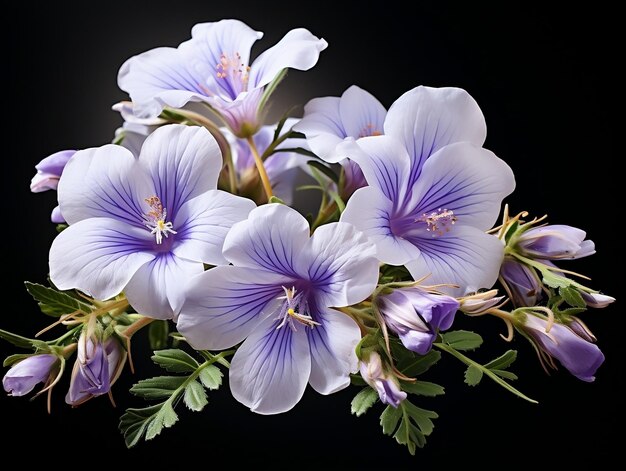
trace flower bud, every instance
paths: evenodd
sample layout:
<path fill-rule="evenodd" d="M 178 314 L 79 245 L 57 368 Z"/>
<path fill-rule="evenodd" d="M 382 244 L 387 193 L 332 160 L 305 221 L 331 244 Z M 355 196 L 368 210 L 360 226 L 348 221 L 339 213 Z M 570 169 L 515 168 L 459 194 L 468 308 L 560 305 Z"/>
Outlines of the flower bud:
<path fill-rule="evenodd" d="M 553 260 L 560 259 L 575 259 L 585 257 L 595 253 L 595 244 L 590 240 L 585 240 L 586 234 L 585 232 L 577 228 L 565 225 L 547 225 L 540 227 L 532 228 L 522 233 L 516 241 L 516 248 L 522 255 L 533 258 Z"/>
<path fill-rule="evenodd" d="M 398 335 L 401 341 L 406 348 L 422 355 L 430 350 L 439 330 L 446 330 L 450 328 L 454 320 L 454 316 L 459 307 L 459 303 L 456 299 L 446 295 L 432 294 L 420 288 L 414 287 L 397 289 L 390 294 L 379 297 L 377 301 L 379 309 L 386 323 L 391 330 Z"/>
<path fill-rule="evenodd" d="M 398 381 L 394 376 L 385 371 L 379 354 L 372 351 L 366 361 L 361 360 L 360 367 L 360 373 L 363 378 L 378 394 L 381 401 L 396 408 L 407 396 L 406 392 L 401 391 Z"/>
<path fill-rule="evenodd" d="M 40 354 L 28 357 L 13 365 L 3 379 L 3 386 L 6 392 L 13 396 L 22 396 L 27 394 L 32 391 L 37 384 L 41 382 L 46 383 L 55 372 L 59 363 L 59 359 L 56 355 L 50 354 Z"/>
<path fill-rule="evenodd" d="M 30 188 L 33 193 L 43 192 L 49 190 L 56 190 L 58 185 L 59 180 L 68 161 L 77 152 L 73 150 L 65 150 L 53 154 L 43 159 L 35 167 L 37 171 L 36 175 L 32 178 Z"/>
<path fill-rule="evenodd" d="M 502 282 L 506 289 L 511 301 L 515 307 L 528 307 L 535 306 L 541 298 L 542 286 L 536 274 L 533 269 L 509 257 L 505 257 L 500 270 L 500 277 Z"/>
<path fill-rule="evenodd" d="M 597 308 L 603 308 L 614 302 L 615 298 L 605 295 L 597 293 L 588 293 L 580 291 L 581 296 L 582 295 L 583 299 L 588 307 Z"/>

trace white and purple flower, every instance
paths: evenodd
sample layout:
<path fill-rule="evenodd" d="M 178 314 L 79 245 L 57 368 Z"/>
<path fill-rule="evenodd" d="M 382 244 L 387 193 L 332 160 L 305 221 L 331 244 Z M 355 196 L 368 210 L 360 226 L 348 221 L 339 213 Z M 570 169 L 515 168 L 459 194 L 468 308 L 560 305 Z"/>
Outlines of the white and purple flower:
<path fill-rule="evenodd" d="M 547 260 L 576 259 L 592 255 L 595 253 L 595 245 L 592 240 L 587 240 L 585 231 L 568 225 L 544 225 L 546 226 L 535 227 L 525 231 L 515 240 L 515 249 L 524 256 L 532 258 Z"/>
<path fill-rule="evenodd" d="M 120 88 L 129 93 L 134 104 L 135 113 L 142 118 L 158 116 L 165 106 L 180 108 L 191 102 L 204 102 L 217 112 L 234 133 L 241 137 L 251 136 L 258 130 L 262 122 L 262 98 L 266 87 L 286 68 L 308 70 L 316 64 L 321 51 L 327 47 L 327 43 L 302 28 L 291 30 L 274 46 L 263 53 L 250 63 L 251 46 L 264 35 L 238 20 L 223 20 L 218 22 L 197 24 L 192 28 L 192 38 L 180 44 L 178 48 L 162 47 L 151 50 L 130 59 L 123 64 L 119 72 L 118 81 Z"/>
<path fill-rule="evenodd" d="M 350 317 L 334 309 L 358 303 L 372 293 L 377 283 L 378 267 L 374 247 L 363 234 L 347 223 L 334 223 L 319 227 L 311 237 L 308 221 L 294 210 L 284 205 L 268 204 L 253 210 L 247 220 L 234 225 L 224 244 L 224 257 L 234 265 L 217 267 L 207 271 L 193 280 L 178 319 L 178 329 L 196 349 L 219 350 L 231 347 L 243 341 L 232 361 L 230 372 L 230 385 L 234 397 L 252 410 L 262 414 L 273 414 L 289 410 L 300 400 L 308 383 L 321 394 L 331 394 L 349 385 L 349 374 L 359 368 L 355 348 L 361 337 L 360 329 Z"/>
<path fill-rule="evenodd" d="M 39 162 L 35 167 L 37 171 L 36 175 L 32 178 L 30 188 L 33 193 L 37 193 L 52 190 L 57 190 L 58 183 L 66 165 L 70 159 L 76 152 L 75 150 L 63 150 L 50 155 Z M 58 205 L 53 210 L 51 216 L 51 221 L 55 223 L 66 223 Z"/>
<path fill-rule="evenodd" d="M 50 250 L 50 275 L 54 284 L 61 290 L 76 288 L 98 299 L 107 299 L 124 291 L 131 305 L 140 313 L 155 318 L 174 318 L 182 304 L 186 280 L 204 270 L 204 263 L 213 265 L 226 263 L 221 251 L 225 235 L 234 223 L 245 218 L 254 205 L 251 201 L 215 189 L 222 164 L 221 154 L 215 140 L 204 128 L 170 124 L 158 129 L 147 138 L 137 158 L 122 146 L 110 145 L 80 151 L 70 160 L 59 183 L 59 203 L 63 214 L 70 226 L 55 239 Z"/>
<path fill-rule="evenodd" d="M 448 291 L 457 295 L 491 287 L 497 278 L 503 255 L 503 245 L 496 237 L 486 234 L 498 216 L 502 199 L 513 190 L 515 184 L 512 170 L 491 152 L 482 148 L 486 133 L 484 118 L 475 101 L 462 89 L 417 87 L 400 97 L 391 107 L 385 120 L 383 136 L 364 137 L 349 145 L 350 158 L 358 163 L 370 186 L 357 190 L 349 201 L 341 218 L 366 233 L 376 245 L 380 262 L 396 265 L 405 265 L 415 280 L 430 274 L 428 282 L 432 284 L 444 283 L 459 286 Z"/>
<path fill-rule="evenodd" d="M 380 355 L 376 352 L 370 352 L 366 360 L 360 361 L 360 372 L 363 379 L 377 392 L 382 403 L 388 404 L 395 408 L 399 406 L 401 402 L 407 398 L 407 393 L 401 390 L 397 378 L 385 370 Z"/>
<path fill-rule="evenodd" d="M 26 358 L 13 365 L 3 378 L 3 387 L 7 393 L 13 396 L 22 396 L 31 392 L 38 383 L 48 383 L 55 374 L 60 364 L 59 356 L 52 354 L 36 354 Z"/>

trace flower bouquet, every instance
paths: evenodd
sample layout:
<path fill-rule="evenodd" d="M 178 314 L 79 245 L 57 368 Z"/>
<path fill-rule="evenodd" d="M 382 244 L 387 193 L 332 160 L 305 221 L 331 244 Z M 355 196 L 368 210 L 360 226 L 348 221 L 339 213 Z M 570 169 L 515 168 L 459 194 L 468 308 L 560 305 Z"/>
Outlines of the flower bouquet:
<path fill-rule="evenodd" d="M 50 249 L 48 285 L 26 282 L 26 288 L 53 323 L 30 338 L 0 330 L 0 337 L 27 352 L 6 357 L 3 387 L 12 396 L 47 394 L 48 401 L 62 377 L 71 376 L 65 399 L 72 407 L 110 393 L 119 376 L 133 367 L 132 336 L 147 330 L 154 362 L 164 370 L 163 375 L 139 380 L 129 392 L 148 402 L 122 414 L 120 427 L 128 447 L 153 438 L 178 421 L 177 406 L 200 412 L 207 404 L 207 393 L 220 387 L 225 371 L 233 397 L 259 415 L 287 412 L 300 401 L 308 385 L 324 396 L 355 385 L 352 413 L 358 416 L 376 408 L 384 431 L 413 454 L 431 432 L 437 413 L 420 407 L 421 396 L 442 396 L 444 388 L 428 380 L 428 373 L 445 353 L 463 363 L 468 387 L 489 380 L 527 401 L 535 401 L 513 386 L 516 350 L 507 350 L 484 364 L 471 358 L 483 339 L 476 332 L 454 329 L 455 316 L 501 319 L 508 342 L 517 334 L 528 340 L 546 371 L 560 365 L 582 381 L 591 381 L 605 358 L 579 316 L 589 308 L 603 308 L 615 300 L 588 286 L 587 278 L 560 265 L 562 260 L 591 256 L 596 250 L 584 231 L 502 208 L 503 199 L 515 189 L 514 175 L 508 165 L 482 146 L 486 137 L 485 119 L 475 100 L 464 89 L 417 87 L 403 94 L 387 111 L 373 95 L 354 85 L 338 97 L 315 98 L 306 105 L 301 120 L 285 114 L 276 124 L 264 124 L 271 97 L 289 69 L 309 70 L 328 44 L 305 29 L 295 29 L 251 62 L 250 49 L 262 35 L 236 19 L 194 25 L 191 39 L 174 48 L 157 48 L 129 59 L 119 70 L 118 83 L 132 100 L 114 105 L 124 122 L 109 146 L 57 152 L 39 162 L 31 191 L 57 190 L 59 203 L 51 217 L 59 232 Z"/>

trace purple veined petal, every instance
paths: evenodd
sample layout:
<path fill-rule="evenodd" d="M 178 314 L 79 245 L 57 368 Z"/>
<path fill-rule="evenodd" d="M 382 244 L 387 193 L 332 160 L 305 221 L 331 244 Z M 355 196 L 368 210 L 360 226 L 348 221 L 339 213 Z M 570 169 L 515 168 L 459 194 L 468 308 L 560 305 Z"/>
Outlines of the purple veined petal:
<path fill-rule="evenodd" d="M 217 95 L 234 101 L 245 88 L 251 48 L 256 41 L 262 38 L 263 33 L 254 30 L 239 20 L 227 19 L 216 22 L 196 24 L 192 29 L 192 39 L 182 43 L 178 49 L 189 69 L 194 75 L 201 78 L 200 85 L 207 97 Z"/>
<path fill-rule="evenodd" d="M 419 86 L 407 92 L 395 101 L 389 109 L 385 122 L 384 134 L 395 137 L 403 143 L 411 158 L 411 181 L 417 180 L 425 161 L 439 149 L 452 143 L 466 141 L 480 147 L 484 143 L 486 136 L 486 126 L 484 117 L 477 103 L 465 90 L 450 87 L 434 88 Z"/>
<path fill-rule="evenodd" d="M 223 253 L 226 259 L 235 265 L 244 267 L 264 269 L 287 276 L 297 277 L 302 273 L 299 255 L 309 239 L 310 228 L 306 219 L 293 209 L 281 204 L 266 204 L 251 211 L 247 220 L 236 223 L 229 232 L 224 243 Z"/>
<path fill-rule="evenodd" d="M 32 391 L 37 384 L 41 382 L 46 382 L 59 362 L 59 358 L 55 355 L 51 354 L 42 354 L 30 356 L 13 365 L 3 378 L 2 382 L 4 390 L 12 396 L 22 396 L 27 394 Z"/>
<path fill-rule="evenodd" d="M 155 255 L 151 252 L 154 242 L 153 236 L 144 228 L 134 227 L 114 219 L 99 217 L 84 220 L 72 225 L 58 235 L 52 244 L 50 251 L 50 279 L 61 290 L 78 289 L 100 300 L 105 300 L 120 293 L 140 267 L 154 259 Z"/>
<path fill-rule="evenodd" d="M 264 270 L 227 266 L 219 266 L 211 269 L 196 277 L 190 282 L 178 320 L 177 328 L 196 349 L 219 350 L 232 347 L 245 339 L 265 317 L 274 317 L 281 301 L 277 299 L 284 294 L 283 286 L 293 286 L 293 280 Z"/>
<path fill-rule="evenodd" d="M 360 330 L 357 324 L 345 314 L 332 309 L 325 309 L 316 315 L 315 320 L 321 324 L 306 330 L 309 340 L 309 345 L 311 357 L 311 373 L 309 382 L 314 389 L 321 394 L 331 394 L 347 387 L 350 383 L 350 373 L 356 372 L 358 368 L 358 360 L 355 353 L 355 348 L 361 338 Z"/>
<path fill-rule="evenodd" d="M 590 240 L 585 240 L 586 235 L 585 231 L 571 226 L 563 225 L 547 225 L 532 228 L 522 234 L 518 239 L 516 245 L 523 255 L 534 258 L 554 260 L 561 259 L 577 259 L 595 254 L 595 244 Z"/>
<path fill-rule="evenodd" d="M 51 216 L 51 222 L 58 224 L 61 224 L 66 223 L 65 219 L 62 214 L 60 208 L 61 207 L 57 205 L 52 211 Z"/>
<path fill-rule="evenodd" d="M 345 152 L 349 158 L 357 163 L 361 169 L 369 185 L 379 188 L 386 197 L 393 203 L 395 208 L 402 206 L 407 195 L 409 182 L 408 177 L 410 170 L 410 159 L 406 151 L 397 140 L 386 136 L 378 136 L 374 137 L 367 137 L 351 142 L 346 141 L 339 146 L 339 152 Z"/>
<path fill-rule="evenodd" d="M 244 91 L 239 94 L 236 100 L 225 99 L 217 95 L 207 99 L 207 103 L 217 112 L 230 129 L 238 135 L 242 133 L 249 135 L 249 129 L 256 130 L 260 125 L 259 106 L 263 91 L 262 89 L 253 89 L 249 91 Z"/>
<path fill-rule="evenodd" d="M 353 85 L 346 90 L 342 95 L 340 102 L 340 110 L 341 120 L 348 136 L 354 137 L 356 139 L 369 136 L 383 135 L 386 111 L 382 104 L 370 93 L 357 86 Z"/>
<path fill-rule="evenodd" d="M 299 28 L 290 31 L 276 44 L 257 57 L 251 66 L 249 82 L 251 88 L 258 88 L 269 84 L 278 74 L 282 69 L 289 68 L 305 71 L 313 67 L 317 62 L 320 54 L 328 45 L 326 41 L 315 36 L 305 29 Z"/>
<path fill-rule="evenodd" d="M 74 150 L 65 150 L 54 153 L 40 161 L 35 167 L 38 173 L 32 179 L 30 187 L 31 191 L 35 193 L 51 190 L 57 190 L 58 182 L 68 161 L 77 152 Z"/>
<path fill-rule="evenodd" d="M 348 135 L 342 123 L 340 112 L 340 97 L 324 97 L 311 99 L 305 106 L 304 111 L 304 117 L 293 128 L 294 130 L 305 134 L 309 145 L 312 151 L 322 159 L 331 163 L 337 163 L 346 157 L 336 152 L 336 148 Z"/>
<path fill-rule="evenodd" d="M 134 226 L 145 228 L 144 219 L 145 207 L 144 198 L 154 194 L 154 187 L 148 175 L 128 150 L 120 146 L 111 144 L 100 147 L 78 151 L 70 160 L 64 170 L 58 189 L 59 206 L 65 220 L 70 224 L 89 218 L 113 218 Z"/>
<path fill-rule="evenodd" d="M 329 223 L 320 227 L 316 230 L 304 248 L 301 256 L 307 267 L 307 278 L 316 290 L 316 297 L 320 306 L 342 307 L 358 303 L 368 297 L 376 287 L 379 272 L 375 246 L 364 233 L 359 231 L 351 224 L 345 222 Z"/>
<path fill-rule="evenodd" d="M 254 330 L 237 351 L 231 362 L 229 381 L 233 397 L 254 412 L 266 415 L 285 412 L 293 408 L 302 397 L 311 373 L 311 360 L 306 328 L 302 326 L 294 331 L 287 325 L 277 329 L 280 321 L 268 318 Z"/>
<path fill-rule="evenodd" d="M 160 47 L 148 51 L 128 59 L 121 67 L 118 74 L 118 86 L 129 94 L 133 102 L 133 110 L 136 116 L 143 118 L 153 118 L 159 116 L 164 107 L 180 108 L 189 102 L 194 102 L 205 100 L 207 93 L 203 88 L 206 77 L 187 67 L 184 57 L 178 49 L 167 47 Z"/>
<path fill-rule="evenodd" d="M 185 202 L 209 190 L 215 189 L 217 185 L 217 179 L 222 166 L 222 156 L 216 141 L 205 128 L 195 126 L 175 125 L 168 125 L 158 129 L 147 138 L 143 146 L 138 160 L 151 175 L 155 192 L 144 197 L 158 196 L 167 213 L 168 219 L 175 220 L 179 209 Z"/>
<path fill-rule="evenodd" d="M 178 212 L 173 224 L 177 231 L 175 242 L 172 252 L 178 257 L 213 265 L 222 265 L 228 263 L 222 254 L 222 250 L 225 238 L 228 232 L 235 223 L 244 220 L 255 206 L 251 200 L 233 195 L 219 190 L 211 190 L 185 202 Z"/>
<path fill-rule="evenodd" d="M 157 253 L 153 260 L 140 267 L 125 287 L 124 291 L 131 306 L 140 314 L 157 319 L 175 319 L 183 303 L 185 290 L 193 276 L 204 272 L 203 263 L 182 259 L 169 252 Z"/>
<path fill-rule="evenodd" d="M 391 227 L 391 221 L 394 212 L 392 202 L 377 187 L 369 186 L 357 190 L 352 196 L 348 202 L 340 220 L 351 224 L 365 233 L 376 246 L 378 259 L 384 263 L 395 265 L 401 265 L 419 257 L 420 251 L 414 244 L 393 234 Z"/>
<path fill-rule="evenodd" d="M 424 164 L 420 177 L 413 188 L 412 199 L 408 206 L 417 210 L 416 217 L 445 209 L 453 212 L 457 225 L 468 225 L 484 230 L 490 229 L 498 217 L 503 198 L 512 192 L 515 186 L 514 175 L 509 166 L 491 152 L 468 143 L 456 143 L 442 148 Z"/>
<path fill-rule="evenodd" d="M 443 283 L 457 285 L 459 288 L 440 288 L 445 292 L 454 296 L 460 296 L 470 292 L 475 292 L 482 288 L 491 288 L 497 279 L 504 252 L 502 242 L 496 237 L 485 233 L 473 227 L 455 226 L 451 231 L 440 236 L 431 238 L 427 237 L 413 238 L 412 242 L 422 251 L 419 258 L 405 265 L 415 280 L 429 275 L 424 283 L 431 285 Z"/>

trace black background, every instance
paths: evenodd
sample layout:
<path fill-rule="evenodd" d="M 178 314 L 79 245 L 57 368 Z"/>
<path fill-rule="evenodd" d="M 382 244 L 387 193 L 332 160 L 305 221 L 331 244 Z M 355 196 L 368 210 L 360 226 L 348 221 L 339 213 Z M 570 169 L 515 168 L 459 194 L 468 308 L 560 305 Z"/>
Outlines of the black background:
<path fill-rule="evenodd" d="M 47 270 L 47 249 L 56 232 L 48 220 L 55 194 L 31 195 L 27 187 L 37 161 L 56 150 L 96 146 L 109 142 L 120 120 L 109 106 L 125 96 L 116 86 L 117 68 L 130 56 L 161 45 L 175 46 L 189 37 L 193 23 L 235 17 L 266 33 L 255 53 L 271 45 L 291 28 L 303 26 L 330 42 L 316 67 L 308 73 L 291 72 L 275 97 L 274 115 L 316 96 L 337 95 L 354 83 L 372 92 L 387 108 L 398 96 L 417 85 L 464 87 L 476 98 L 486 117 L 489 131 L 486 146 L 509 163 L 517 175 L 517 191 L 509 200 L 515 211 L 525 209 L 537 215 L 549 212 L 551 221 L 583 227 L 597 244 L 598 255 L 567 266 L 594 276 L 593 286 L 617 296 L 622 256 L 617 246 L 621 179 L 616 166 L 624 152 L 617 153 L 618 132 L 613 110 L 620 107 L 618 64 L 624 57 L 618 49 L 617 14 L 594 1 L 593 10 L 551 9 L 525 2 L 504 2 L 507 6 L 415 2 L 414 12 L 405 11 L 397 2 L 353 2 L 339 10 L 338 3 L 303 2 L 280 5 L 264 2 L 153 2 L 84 3 L 31 7 L 24 1 L 3 27 L 8 104 L 4 107 L 3 208 L 4 271 L 10 279 L 4 290 L 1 328 L 31 335 L 48 321 L 23 291 L 22 280 L 44 281 Z M 180 410 L 181 421 L 152 442 L 127 452 L 116 427 L 123 408 L 142 403 L 125 392 L 134 380 L 157 372 L 149 363 L 145 341 L 135 346 L 135 359 L 143 368 L 135 379 L 127 372 L 115 387 L 117 410 L 103 397 L 74 410 L 63 405 L 66 383 L 56 390 L 51 417 L 45 411 L 45 401 L 0 397 L 3 453 L 25 444 L 33 451 L 26 458 L 30 464 L 87 455 L 103 464 L 112 459 L 147 465 L 176 462 L 181 466 L 203 458 L 207 469 L 219 455 L 234 465 L 245 463 L 298 467 L 351 463 L 347 468 L 368 468 L 385 463 L 403 468 L 452 464 L 464 460 L 477 465 L 518 465 L 603 463 L 617 451 L 613 433 L 622 409 L 617 396 L 623 375 L 618 343 L 622 329 L 619 303 L 606 310 L 589 312 L 584 318 L 595 332 L 607 357 L 594 384 L 584 384 L 560 370 L 548 378 L 540 368 L 529 345 L 516 340 L 521 356 L 514 368 L 521 375 L 517 386 L 541 403 L 530 405 L 485 381 L 474 389 L 463 384 L 463 367 L 446 357 L 427 379 L 443 383 L 448 391 L 445 397 L 419 402 L 441 414 L 427 447 L 415 457 L 382 433 L 378 424 L 380 405 L 360 419 L 348 413 L 353 388 L 326 399 L 309 390 L 293 412 L 268 418 L 252 414 L 228 395 L 228 387 L 210 395 L 210 404 L 201 415 Z M 479 330 L 487 340 L 476 356 L 485 361 L 508 347 L 497 335 L 505 329 L 494 320 L 460 320 L 460 326 Z M 2 357 L 15 349 L 2 342 Z M 293 453 L 301 457 L 295 462 L 286 457 Z"/>

